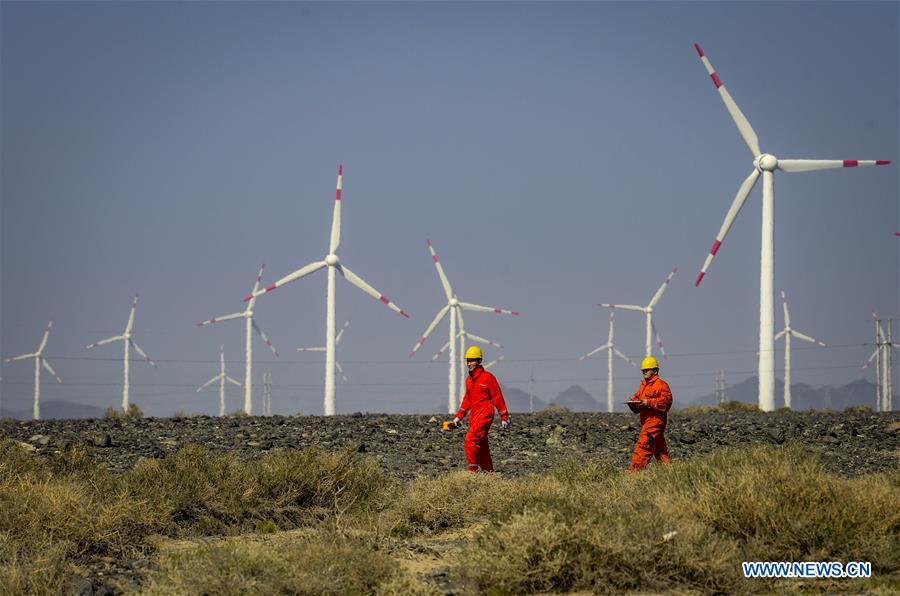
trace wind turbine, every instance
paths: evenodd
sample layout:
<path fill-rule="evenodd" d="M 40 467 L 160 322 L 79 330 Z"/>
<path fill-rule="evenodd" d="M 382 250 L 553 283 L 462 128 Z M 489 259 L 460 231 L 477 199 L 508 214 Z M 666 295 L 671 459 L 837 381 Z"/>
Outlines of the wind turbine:
<path fill-rule="evenodd" d="M 668 275 L 650 301 L 647 306 L 614 304 L 604 303 L 597 305 L 613 309 L 616 308 L 641 312 L 645 313 L 646 317 L 645 348 L 645 356 L 652 356 L 652 338 L 654 331 L 656 336 L 657 344 L 660 349 L 661 355 L 666 358 L 665 351 L 663 347 L 662 342 L 652 320 L 652 313 L 677 270 L 675 267 Z"/>
<path fill-rule="evenodd" d="M 461 316 L 462 309 L 477 312 L 492 312 L 500 314 L 518 315 L 520 313 L 500 308 L 488 307 L 459 301 L 451 286 L 430 240 L 426 241 L 445 293 L 447 304 L 441 308 L 420 339 L 412 349 L 409 355 L 411 357 L 419 350 L 434 329 L 449 312 L 450 316 L 449 343 L 448 404 L 448 412 L 452 413 L 456 412 L 457 394 L 457 367 L 458 363 L 455 340 L 459 337 L 462 344 L 466 336 L 459 336 L 457 330 L 457 317 Z"/>
<path fill-rule="evenodd" d="M 122 335 L 110 337 L 85 346 L 85 349 L 91 349 L 95 347 L 116 341 L 123 341 L 124 347 L 124 370 L 123 393 L 122 406 L 123 412 L 127 412 L 129 404 L 129 347 L 133 347 L 138 354 L 148 363 L 156 369 L 156 365 L 138 345 L 132 340 L 132 332 L 134 321 L 136 308 L 138 301 L 138 294 L 135 294 L 126 326 L 125 330 Z"/>
<path fill-rule="evenodd" d="M 500 355 L 500 356 L 486 364 L 485 364 L 483 368 L 487 369 L 492 367 L 505 359 L 505 355 Z"/>
<path fill-rule="evenodd" d="M 774 185 L 774 174 L 776 170 L 794 172 L 891 164 L 886 160 L 834 160 L 780 159 L 770 154 L 761 152 L 757 135 L 747 119 L 730 95 L 716 72 L 698 44 L 693 44 L 747 146 L 753 155 L 753 170 L 740 186 L 694 285 L 699 285 L 729 230 L 761 174 L 763 178 L 760 287 L 759 370 L 759 408 L 764 411 L 774 411 Z"/>
<path fill-rule="evenodd" d="M 297 352 L 326 352 L 326 346 L 318 346 L 316 347 L 305 347 L 297 348 Z M 347 320 L 342 326 L 335 339 L 335 346 L 338 346 L 346 330 L 349 326 L 351 320 Z M 339 362 L 335 358 L 335 365 L 342 378 L 344 383 L 348 383 L 349 381 L 345 374 L 345 373 Z"/>
<path fill-rule="evenodd" d="M 790 324 L 790 317 L 788 308 L 788 304 L 784 290 L 782 288 L 781 293 L 785 325 L 784 329 L 774 336 L 774 341 L 778 341 L 783 336 L 785 340 L 784 396 L 784 406 L 788 408 L 792 408 L 790 387 L 791 379 L 791 336 L 824 347 L 825 343 L 808 336 L 793 329 Z"/>
<path fill-rule="evenodd" d="M 241 386 L 241 383 L 226 375 L 225 368 L 224 350 L 223 346 L 220 346 L 220 373 L 209 380 L 197 389 L 198 393 L 205 388 L 217 380 L 220 382 L 219 395 L 219 416 L 221 417 L 225 415 L 225 382 L 227 381 L 239 387 Z"/>
<path fill-rule="evenodd" d="M 248 301 L 255 297 L 272 291 L 284 285 L 297 280 L 327 266 L 326 323 L 325 393 L 324 398 L 324 413 L 328 416 L 335 414 L 335 295 L 335 272 L 339 273 L 350 283 L 376 299 L 381 301 L 389 308 L 407 318 L 409 315 L 344 265 L 336 254 L 340 241 L 340 229 L 342 182 L 342 166 L 340 164 L 338 172 L 332 225 L 328 253 L 323 260 L 314 262 L 304 266 L 263 289 L 257 290 L 243 300 Z"/>
<path fill-rule="evenodd" d="M 877 315 L 873 310 L 872 315 L 875 325 L 876 336 L 875 349 L 862 368 L 869 368 L 874 358 L 876 362 L 876 412 L 892 411 L 892 366 L 891 349 L 900 349 L 900 344 L 893 343 L 891 338 L 885 331 Z"/>
<path fill-rule="evenodd" d="M 223 321 L 241 318 L 245 319 L 246 334 L 245 341 L 245 352 L 246 356 L 244 389 L 245 387 L 244 412 L 248 415 L 252 413 L 252 334 L 251 330 L 255 330 L 263 342 L 267 345 L 274 355 L 278 357 L 278 352 L 254 319 L 254 306 L 257 298 L 253 297 L 248 302 L 244 311 L 218 317 L 198 323 L 198 326 L 204 326 Z M 265 266 L 261 265 L 259 272 L 253 287 L 253 294 L 259 289 L 262 274 Z"/>
<path fill-rule="evenodd" d="M 614 310 L 610 311 L 608 339 L 607 343 L 597 348 L 578 358 L 580 362 L 603 350 L 607 350 L 608 369 L 607 388 L 607 404 L 608 412 L 612 413 L 614 409 L 613 394 L 614 396 L 613 379 L 613 353 L 620 358 L 633 366 L 638 366 L 614 346 Z"/>
<path fill-rule="evenodd" d="M 56 379 L 58 383 L 62 383 L 60 378 L 42 355 L 47 342 L 52 325 L 52 321 L 49 321 L 45 330 L 38 348 L 35 353 L 25 354 L 6 359 L 6 363 L 32 358 L 35 360 L 34 389 L 33 420 L 40 420 L 40 409 L 39 405 L 40 395 L 40 371 L 42 366 Z"/>

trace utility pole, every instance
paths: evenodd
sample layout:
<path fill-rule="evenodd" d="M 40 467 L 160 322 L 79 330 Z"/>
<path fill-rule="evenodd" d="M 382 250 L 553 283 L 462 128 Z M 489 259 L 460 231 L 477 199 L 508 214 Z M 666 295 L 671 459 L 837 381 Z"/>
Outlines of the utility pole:
<path fill-rule="evenodd" d="M 534 401 L 533 403 L 534 393 L 533 387 L 534 385 L 534 370 L 533 365 L 530 370 L 529 387 L 529 412 L 532 413 L 534 412 L 534 407 L 533 409 Z"/>
<path fill-rule="evenodd" d="M 726 400 L 726 386 L 724 369 L 720 369 L 717 374 L 715 386 L 715 397 L 718 404 L 723 404 Z"/>
<path fill-rule="evenodd" d="M 271 416 L 271 372 L 263 372 L 263 416 Z"/>

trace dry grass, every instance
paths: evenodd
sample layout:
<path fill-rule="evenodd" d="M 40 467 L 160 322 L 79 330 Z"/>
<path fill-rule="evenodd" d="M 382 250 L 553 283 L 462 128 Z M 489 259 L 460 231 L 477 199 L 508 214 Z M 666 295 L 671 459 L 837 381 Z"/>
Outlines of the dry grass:
<path fill-rule="evenodd" d="M 461 472 L 434 479 L 421 478 L 400 486 L 379 471 L 374 462 L 349 450 L 329 454 L 316 449 L 276 452 L 249 463 L 191 446 L 164 460 L 144 460 L 127 473 L 115 475 L 95 467 L 79 449 L 66 451 L 45 462 L 10 441 L 0 442 L 0 593 L 56 594 L 70 591 L 76 563 L 106 555 L 120 560 L 154 549 L 154 533 L 172 537 L 234 536 L 162 554 L 160 569 L 145 586 L 152 594 L 325 593 L 427 594 L 432 589 L 401 567 L 391 553 L 454 535 L 463 537 L 454 548 L 441 555 L 456 581 L 473 593 L 672 591 L 890 591 L 900 586 L 900 471 L 850 478 L 829 475 L 803 446 L 725 449 L 706 456 L 627 475 L 606 461 L 567 462 L 546 475 L 515 478 Z M 874 579 L 854 582 L 747 580 L 740 575 L 740 561 L 871 561 Z M 305 526 L 300 534 L 281 531 Z"/>
<path fill-rule="evenodd" d="M 279 541 L 227 540 L 166 554 L 161 557 L 159 570 L 151 575 L 145 585 L 143 593 L 148 595 L 197 594 L 237 595 L 248 594 L 353 595 L 358 594 L 411 595 L 435 593 L 423 583 L 402 570 L 381 544 L 370 536 L 348 537 L 328 531 L 320 531 Z"/>
<path fill-rule="evenodd" d="M 689 406 L 685 408 L 680 408 L 676 411 L 685 413 L 698 414 L 732 412 L 756 412 L 760 411 L 758 405 L 755 404 L 731 400 L 720 404 L 710 405 L 703 405 Z"/>

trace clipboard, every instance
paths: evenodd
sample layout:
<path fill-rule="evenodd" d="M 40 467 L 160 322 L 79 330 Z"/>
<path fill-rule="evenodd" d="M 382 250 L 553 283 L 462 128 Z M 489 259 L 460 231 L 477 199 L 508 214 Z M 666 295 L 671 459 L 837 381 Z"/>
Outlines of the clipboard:
<path fill-rule="evenodd" d="M 639 413 L 640 403 L 639 401 L 634 401 L 628 400 L 630 401 L 621 402 L 628 406 L 632 413 Z"/>

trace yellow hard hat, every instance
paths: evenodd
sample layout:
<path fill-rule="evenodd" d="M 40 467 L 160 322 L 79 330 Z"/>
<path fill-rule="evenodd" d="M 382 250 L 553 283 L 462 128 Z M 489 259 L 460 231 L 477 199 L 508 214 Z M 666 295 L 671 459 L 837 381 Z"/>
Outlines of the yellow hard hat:
<path fill-rule="evenodd" d="M 651 356 L 647 356 L 649 357 L 644 358 L 641 365 L 641 370 L 654 369 L 659 369 L 659 364 L 655 357 Z"/>
<path fill-rule="evenodd" d="M 465 355 L 465 359 L 469 360 L 470 359 L 483 359 L 483 354 L 481 349 L 477 346 L 473 345 L 467 349 Z"/>

